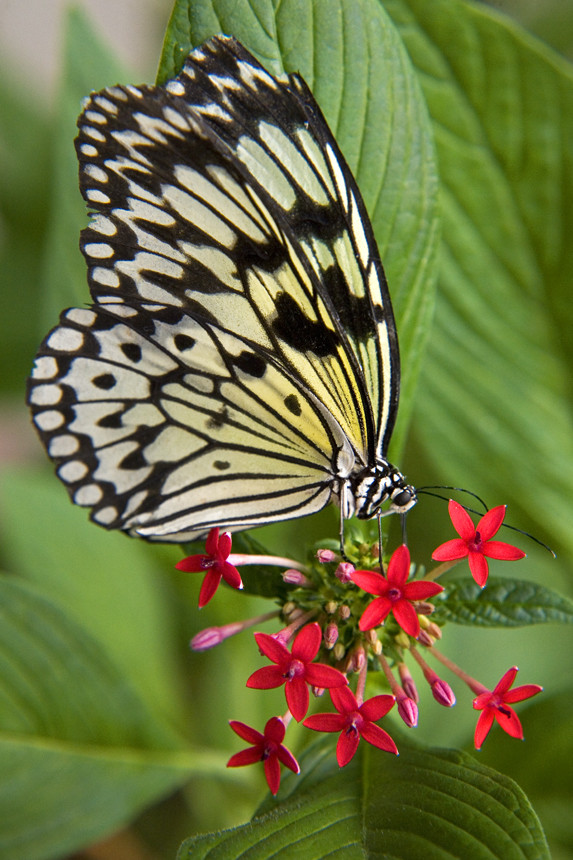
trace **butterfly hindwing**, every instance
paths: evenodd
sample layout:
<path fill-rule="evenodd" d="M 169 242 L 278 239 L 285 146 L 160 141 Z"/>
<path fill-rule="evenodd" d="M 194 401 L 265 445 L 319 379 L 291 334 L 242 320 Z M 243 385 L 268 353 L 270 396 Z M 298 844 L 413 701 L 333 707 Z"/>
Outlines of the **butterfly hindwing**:
<path fill-rule="evenodd" d="M 309 513 L 322 508 L 330 498 L 338 457 L 347 442 L 325 410 L 306 396 L 282 368 L 254 351 L 243 340 L 172 308 L 157 306 L 143 310 L 125 304 L 65 311 L 60 324 L 46 339 L 29 394 L 38 429 L 75 503 L 92 507 L 92 518 L 101 525 L 164 540 L 186 540 L 223 521 L 235 527 L 287 518 L 293 510 Z"/>

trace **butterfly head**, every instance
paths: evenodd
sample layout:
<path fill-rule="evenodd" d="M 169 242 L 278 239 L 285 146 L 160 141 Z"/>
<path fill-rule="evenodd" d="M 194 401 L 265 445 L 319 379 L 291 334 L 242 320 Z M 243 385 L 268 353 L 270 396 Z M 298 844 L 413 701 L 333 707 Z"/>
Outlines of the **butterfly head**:
<path fill-rule="evenodd" d="M 412 508 L 417 502 L 416 488 L 406 483 L 405 477 L 394 467 L 386 461 L 380 460 L 374 467 L 370 467 L 361 471 L 352 482 L 356 516 L 361 519 L 369 519 L 377 515 L 381 507 L 385 502 L 389 502 L 389 507 L 387 513 L 397 513 L 404 514 Z"/>

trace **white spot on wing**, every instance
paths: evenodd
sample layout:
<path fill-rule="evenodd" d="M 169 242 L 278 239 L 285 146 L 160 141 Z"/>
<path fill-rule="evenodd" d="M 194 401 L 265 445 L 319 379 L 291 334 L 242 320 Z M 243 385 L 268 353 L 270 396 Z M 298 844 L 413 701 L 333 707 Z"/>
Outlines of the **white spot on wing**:
<path fill-rule="evenodd" d="M 77 437 L 67 434 L 52 438 L 49 444 L 48 451 L 52 458 L 70 456 L 76 453 L 79 448 L 79 442 Z"/>

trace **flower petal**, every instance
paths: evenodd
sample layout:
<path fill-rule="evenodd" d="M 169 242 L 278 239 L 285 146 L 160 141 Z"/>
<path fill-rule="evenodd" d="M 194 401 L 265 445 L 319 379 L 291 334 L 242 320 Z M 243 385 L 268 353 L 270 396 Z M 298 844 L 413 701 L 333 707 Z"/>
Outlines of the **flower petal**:
<path fill-rule="evenodd" d="M 408 578 L 410 567 L 410 554 L 407 546 L 403 544 L 396 549 L 392 555 L 389 563 L 386 577 L 389 584 L 396 587 L 401 588 Z"/>
<path fill-rule="evenodd" d="M 229 724 L 233 731 L 244 740 L 252 744 L 262 743 L 264 740 L 264 735 L 259 732 L 250 726 L 239 721 L 231 720 Z"/>
<path fill-rule="evenodd" d="M 217 552 L 218 546 L 219 528 L 212 528 L 209 533 L 205 542 L 205 546 L 206 552 L 211 558 L 215 558 Z"/>
<path fill-rule="evenodd" d="M 488 540 L 494 536 L 500 528 L 506 513 L 506 505 L 501 505 L 489 510 L 480 520 L 476 530 L 484 541 Z"/>
<path fill-rule="evenodd" d="M 496 708 L 494 712 L 495 719 L 503 730 L 512 737 L 520 739 L 523 739 L 523 730 L 519 719 L 515 711 L 511 707 L 504 706 L 503 710 Z"/>
<path fill-rule="evenodd" d="M 270 755 L 264 762 L 264 767 L 265 775 L 271 794 L 276 795 L 280 786 L 280 765 L 276 755 Z"/>
<path fill-rule="evenodd" d="M 293 643 L 291 651 L 293 657 L 305 663 L 311 662 L 316 656 L 320 647 L 322 639 L 321 629 L 318 623 L 314 622 L 303 627 L 297 635 Z"/>
<path fill-rule="evenodd" d="M 371 722 L 367 722 L 363 726 L 360 733 L 362 738 L 379 749 L 393 753 L 398 755 L 398 750 L 395 743 L 389 734 L 380 727 Z"/>
<path fill-rule="evenodd" d="M 368 593 L 375 595 L 382 595 L 386 593 L 389 587 L 387 580 L 379 573 L 372 571 L 356 570 L 351 575 L 352 581 L 360 588 Z"/>
<path fill-rule="evenodd" d="M 442 592 L 445 588 L 438 583 L 425 580 L 420 580 L 407 583 L 403 586 L 402 591 L 403 596 L 408 600 L 425 600 Z"/>
<path fill-rule="evenodd" d="M 325 732 L 341 732 L 345 725 L 346 719 L 343 714 L 326 713 L 322 713 L 309 716 L 305 719 L 303 725 L 308 728 L 316 731 Z"/>
<path fill-rule="evenodd" d="M 359 630 L 364 631 L 369 630 L 381 624 L 385 619 L 389 613 L 393 605 L 389 598 L 385 597 L 378 597 L 368 605 L 361 617 L 359 623 Z"/>
<path fill-rule="evenodd" d="M 482 588 L 484 587 L 487 581 L 489 570 L 488 563 L 481 552 L 474 552 L 470 551 L 468 557 L 469 565 L 472 576 L 477 584 Z"/>
<path fill-rule="evenodd" d="M 277 755 L 280 762 L 296 774 L 300 773 L 300 767 L 296 759 L 288 749 L 280 744 L 277 751 Z"/>
<path fill-rule="evenodd" d="M 175 568 L 180 571 L 187 572 L 204 572 L 205 568 L 202 563 L 205 559 L 209 560 L 209 556 L 202 554 L 188 556 L 175 565 Z"/>
<path fill-rule="evenodd" d="M 236 753 L 232 756 L 227 763 L 227 767 L 237 767 L 244 766 L 259 762 L 262 760 L 263 754 L 263 750 L 262 746 L 254 746 Z"/>
<path fill-rule="evenodd" d="M 253 689 L 271 689 L 279 687 L 285 683 L 285 678 L 281 670 L 278 666 L 273 665 L 262 667 L 251 674 L 246 683 L 247 687 Z"/>
<path fill-rule="evenodd" d="M 416 639 L 420 632 L 420 623 L 416 611 L 410 602 L 404 599 L 400 599 L 392 605 L 392 614 L 401 628 L 410 636 Z"/>
<path fill-rule="evenodd" d="M 490 708 L 486 708 L 480 715 L 478 719 L 474 736 L 474 745 L 477 750 L 481 749 L 483 743 L 493 724 L 494 718 L 494 711 Z"/>
<path fill-rule="evenodd" d="M 255 633 L 254 637 L 261 653 L 273 662 L 280 665 L 290 664 L 291 660 L 291 654 L 284 644 L 269 634 L 263 633 Z"/>
<path fill-rule="evenodd" d="M 499 541 L 489 541 L 482 546 L 482 551 L 485 556 L 496 559 L 505 560 L 518 560 L 525 557 L 527 554 L 520 549 L 510 544 Z"/>
<path fill-rule="evenodd" d="M 237 568 L 225 561 L 223 561 L 216 567 L 222 575 L 227 584 L 231 587 L 237 589 L 242 589 L 243 585 L 241 577 Z"/>
<path fill-rule="evenodd" d="M 337 760 L 340 767 L 343 767 L 351 761 L 355 754 L 359 745 L 360 737 L 357 731 L 342 731 L 337 743 Z"/>
<path fill-rule="evenodd" d="M 309 691 L 306 682 L 299 678 L 295 678 L 285 684 L 285 691 L 287 704 L 292 715 L 297 722 L 302 721 L 306 716 L 309 706 Z"/>
<path fill-rule="evenodd" d="M 281 744 L 284 739 L 286 731 L 285 725 L 281 719 L 275 716 L 270 718 L 265 725 L 264 736 L 265 740 L 269 740 L 279 745 Z"/>
<path fill-rule="evenodd" d="M 371 722 L 375 722 L 379 720 L 387 714 L 391 710 L 395 703 L 395 696 L 388 694 L 382 694 L 370 698 L 363 703 L 359 709 L 359 713 L 367 720 Z"/>
<path fill-rule="evenodd" d="M 340 714 L 347 714 L 358 710 L 358 704 L 355 695 L 348 686 L 329 689 L 329 693 L 334 706 Z"/>
<path fill-rule="evenodd" d="M 346 676 L 336 668 L 320 663 L 311 663 L 306 666 L 305 679 L 307 683 L 320 688 L 328 688 L 346 686 L 348 683 Z"/>
<path fill-rule="evenodd" d="M 504 702 L 511 703 L 515 703 L 532 697 L 543 691 L 543 687 L 533 684 L 529 684 L 520 686 L 507 692 L 504 697 Z"/>
<path fill-rule="evenodd" d="M 482 710 L 487 707 L 490 703 L 493 695 L 491 691 L 487 690 L 475 697 L 472 704 L 474 709 L 478 710 Z"/>
<path fill-rule="evenodd" d="M 518 667 L 514 666 L 505 672 L 501 679 L 497 683 L 493 691 L 494 694 L 504 697 L 505 694 L 513 684 L 518 672 Z"/>
<path fill-rule="evenodd" d="M 221 580 L 221 575 L 215 567 L 207 572 L 203 580 L 200 591 L 198 603 L 198 607 L 201 608 L 205 606 L 213 597 L 217 590 Z"/>
<path fill-rule="evenodd" d="M 432 554 L 432 559 L 439 561 L 449 561 L 463 558 L 468 555 L 468 549 L 466 541 L 460 538 L 456 538 L 446 542 L 437 547 Z"/>
<path fill-rule="evenodd" d="M 465 508 L 454 500 L 450 500 L 448 506 L 448 510 L 453 526 L 457 532 L 464 541 L 468 541 L 474 538 L 476 530 L 472 520 Z"/>
<path fill-rule="evenodd" d="M 230 532 L 224 532 L 220 537 L 218 541 L 217 550 L 217 554 L 218 560 L 222 562 L 227 559 L 230 553 L 232 545 L 232 538 Z"/>

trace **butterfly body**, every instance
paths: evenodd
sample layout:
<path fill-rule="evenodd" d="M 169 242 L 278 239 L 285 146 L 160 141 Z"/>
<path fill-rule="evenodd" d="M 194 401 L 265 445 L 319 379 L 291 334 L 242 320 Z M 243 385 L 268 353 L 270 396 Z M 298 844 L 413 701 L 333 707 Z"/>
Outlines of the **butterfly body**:
<path fill-rule="evenodd" d="M 79 121 L 78 152 L 82 192 L 94 215 L 81 240 L 94 305 L 65 311 L 40 348 L 27 394 L 38 431 L 75 503 L 89 507 L 94 522 L 154 540 L 187 541 L 214 526 L 238 529 L 312 513 L 333 501 L 340 505 L 342 518 L 375 516 L 384 502 L 403 512 L 416 503 L 415 491 L 385 457 L 396 414 L 399 385 L 399 356 L 390 299 L 367 215 L 354 181 L 308 88 L 298 76 L 273 79 L 235 39 L 215 38 L 191 54 L 181 75 L 163 87 L 113 87 L 91 96 Z"/>

